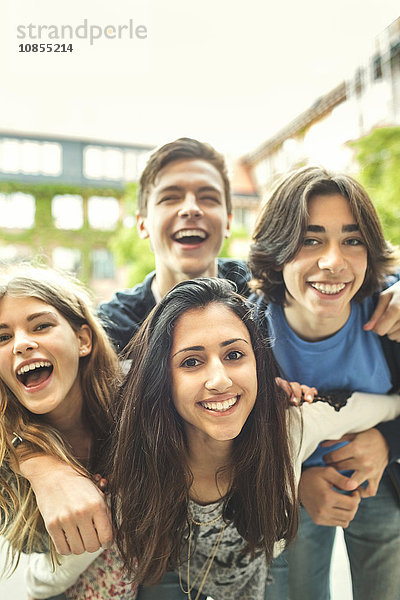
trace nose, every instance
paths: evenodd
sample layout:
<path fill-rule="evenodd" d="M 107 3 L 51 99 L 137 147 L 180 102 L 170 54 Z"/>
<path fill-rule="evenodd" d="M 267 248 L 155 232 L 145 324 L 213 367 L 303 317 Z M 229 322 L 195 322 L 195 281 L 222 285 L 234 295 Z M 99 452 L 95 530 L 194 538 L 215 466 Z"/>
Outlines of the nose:
<path fill-rule="evenodd" d="M 342 271 L 346 266 L 346 261 L 339 243 L 331 243 L 324 249 L 318 261 L 318 267 L 322 270 L 328 270 L 332 273 L 336 273 Z"/>
<path fill-rule="evenodd" d="M 14 338 L 13 353 L 15 355 L 19 354 L 23 354 L 27 352 L 38 348 L 38 344 L 29 336 L 28 336 L 26 332 L 15 332 Z"/>
<path fill-rule="evenodd" d="M 189 218 L 199 217 L 203 215 L 203 211 L 199 205 L 197 198 L 195 194 L 191 192 L 187 192 L 180 207 L 178 214 L 180 217 L 184 217 Z"/>
<path fill-rule="evenodd" d="M 227 392 L 232 385 L 232 381 L 228 375 L 227 371 L 225 367 L 220 360 L 212 362 L 207 373 L 207 379 L 205 383 L 205 388 L 210 391 L 221 393 Z"/>

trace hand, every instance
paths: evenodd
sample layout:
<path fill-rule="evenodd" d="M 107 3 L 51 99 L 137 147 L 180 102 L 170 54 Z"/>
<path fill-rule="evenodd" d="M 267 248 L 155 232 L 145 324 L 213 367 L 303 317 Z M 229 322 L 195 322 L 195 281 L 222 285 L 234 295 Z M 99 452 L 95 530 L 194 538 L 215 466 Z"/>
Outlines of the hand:
<path fill-rule="evenodd" d="M 47 530 L 52 538 L 58 552 L 65 555 L 72 554 L 81 554 L 85 551 L 94 552 L 101 547 L 106 548 L 111 544 L 113 536 L 110 512 L 102 492 L 91 480 L 80 474 L 67 464 L 53 457 L 45 455 L 38 455 L 20 463 L 21 474 L 29 480 L 36 496 L 37 504 L 45 523 Z"/>
<path fill-rule="evenodd" d="M 275 380 L 278 386 L 282 388 L 286 393 L 289 399 L 289 402 L 294 405 L 299 406 L 302 400 L 312 404 L 314 396 L 318 393 L 316 388 L 300 384 L 297 382 L 289 382 L 279 377 L 276 377 Z"/>
<path fill-rule="evenodd" d="M 353 519 L 357 511 L 359 503 L 361 498 L 358 490 L 353 491 L 350 495 L 345 495 L 340 493 L 333 489 L 333 486 L 343 490 L 343 485 L 348 478 L 340 474 L 332 467 L 312 467 L 303 471 L 299 485 L 299 497 L 302 504 L 313 521 L 318 525 L 347 527 Z"/>
<path fill-rule="evenodd" d="M 372 331 L 382 336 L 387 334 L 389 338 L 400 343 L 400 281 L 399 281 L 382 292 L 379 297 L 378 303 L 373 314 L 367 323 L 363 327 L 364 330 L 368 331 Z"/>
<path fill-rule="evenodd" d="M 354 472 L 348 480 L 344 489 L 349 490 L 353 490 L 360 486 L 364 481 L 369 480 L 366 489 L 360 488 L 361 497 L 366 497 L 375 496 L 383 473 L 388 463 L 389 457 L 389 450 L 387 442 L 379 430 L 373 428 L 366 431 L 354 434 L 346 434 L 340 440 L 332 441 L 325 441 L 320 445 L 327 447 L 339 441 L 349 441 L 350 443 L 345 446 L 325 455 L 324 460 L 328 465 L 333 466 L 339 470 L 354 470 Z"/>

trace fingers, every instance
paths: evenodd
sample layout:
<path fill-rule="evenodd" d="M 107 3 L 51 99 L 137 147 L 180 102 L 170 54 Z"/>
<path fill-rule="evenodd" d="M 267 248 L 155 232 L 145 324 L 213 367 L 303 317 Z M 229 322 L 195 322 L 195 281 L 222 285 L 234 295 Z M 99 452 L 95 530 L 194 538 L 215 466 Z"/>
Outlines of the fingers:
<path fill-rule="evenodd" d="M 105 548 L 109 548 L 112 544 L 114 535 L 113 534 L 113 530 L 111 512 L 107 505 L 105 511 L 101 511 L 95 515 L 93 522 L 94 527 L 96 531 L 100 547 Z"/>
<path fill-rule="evenodd" d="M 370 478 L 367 483 L 368 483 L 365 487 L 363 486 L 359 487 L 358 489 L 362 498 L 372 497 L 376 495 L 379 487 L 380 480 L 379 476 L 374 478 Z"/>
<path fill-rule="evenodd" d="M 369 331 L 373 330 L 378 333 L 375 328 L 380 320 L 384 314 L 391 300 L 392 296 L 388 294 L 382 293 L 379 298 L 377 305 L 374 311 L 369 320 L 363 327 L 364 330 Z"/>
<path fill-rule="evenodd" d="M 47 526 L 47 530 L 53 541 L 56 549 L 59 554 L 64 555 L 71 555 L 71 549 L 67 539 L 65 536 L 65 533 L 61 525 L 49 523 Z"/>
<path fill-rule="evenodd" d="M 90 552 L 94 552 L 100 548 L 106 548 L 111 545 L 113 537 L 112 521 L 110 511 L 103 498 L 99 497 L 99 501 L 85 504 L 84 510 L 77 510 L 61 514 L 54 520 L 49 520 L 47 524 L 48 531 L 54 542 L 58 553 L 63 555 L 74 554 L 79 555 L 86 551 Z"/>
<path fill-rule="evenodd" d="M 376 308 L 369 321 L 362 327 L 367 331 L 373 331 L 379 335 L 388 335 L 389 338 L 395 341 L 400 341 L 400 282 L 398 282 L 380 294 Z"/>
<path fill-rule="evenodd" d="M 347 478 L 347 482 L 344 485 L 343 489 L 350 491 L 358 490 L 361 498 L 367 497 L 371 497 L 376 495 L 379 485 L 381 479 L 382 473 L 374 476 L 370 476 L 364 471 L 359 470 L 354 472 L 351 477 Z M 362 485 L 366 482 L 368 483 L 364 486 Z"/>
<path fill-rule="evenodd" d="M 99 489 L 103 492 L 106 490 L 108 483 L 107 479 L 103 477 L 98 473 L 93 476 L 94 483 L 95 482 Z"/>
<path fill-rule="evenodd" d="M 312 516 L 313 520 L 317 525 L 330 526 L 340 526 L 346 528 L 353 519 L 357 511 L 361 497 L 359 491 L 357 490 L 348 495 L 343 494 L 335 490 L 331 489 L 325 496 L 325 502 L 316 507 Z"/>
<path fill-rule="evenodd" d="M 338 443 L 346 441 L 353 441 L 355 434 L 346 434 L 340 438 L 336 440 L 327 440 L 323 441 L 320 445 L 323 447 L 329 447 Z M 333 451 L 338 453 L 340 449 Z M 324 455 L 327 456 L 329 455 Z"/>
<path fill-rule="evenodd" d="M 390 340 L 391 339 L 393 341 L 400 342 L 400 326 L 398 327 L 397 328 L 397 323 L 387 334 Z"/>
<path fill-rule="evenodd" d="M 297 403 L 292 401 L 292 390 L 290 385 L 289 382 L 279 377 L 276 377 L 275 380 L 276 384 L 286 393 L 291 403 L 295 404 Z"/>
<path fill-rule="evenodd" d="M 301 477 L 299 485 L 299 497 L 304 507 L 314 522 L 319 525 L 328 526 L 338 526 L 347 527 L 356 514 L 361 497 L 358 490 L 346 495 L 337 490 L 344 490 L 347 482 L 348 478 L 341 474 L 331 467 L 314 467 L 304 471 Z"/>
<path fill-rule="evenodd" d="M 285 391 L 289 399 L 290 403 L 297 406 L 300 405 L 302 400 L 311 403 L 313 402 L 314 397 L 318 392 L 315 387 L 310 387 L 306 385 L 302 384 L 302 385 L 297 382 L 289 382 L 279 377 L 276 377 L 275 380 L 277 384 Z"/>
<path fill-rule="evenodd" d="M 311 403 L 314 401 L 314 397 L 317 393 L 318 395 L 318 390 L 314 387 L 310 387 L 305 385 L 301 385 L 301 395 L 305 402 Z"/>

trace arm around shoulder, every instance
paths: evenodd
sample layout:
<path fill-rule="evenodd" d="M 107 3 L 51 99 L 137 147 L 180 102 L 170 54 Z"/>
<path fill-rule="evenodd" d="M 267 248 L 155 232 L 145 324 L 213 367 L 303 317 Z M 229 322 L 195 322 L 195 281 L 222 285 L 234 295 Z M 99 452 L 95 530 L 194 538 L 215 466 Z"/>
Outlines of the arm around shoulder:
<path fill-rule="evenodd" d="M 347 404 L 338 412 L 328 405 L 320 403 L 310 404 L 305 404 L 301 407 L 302 421 L 302 430 L 299 454 L 302 462 L 315 450 L 319 442 L 329 439 L 337 439 L 348 433 L 355 433 L 369 429 L 385 421 L 391 421 L 400 417 L 400 398 L 398 394 L 389 395 L 354 392 Z M 292 407 L 291 412 L 299 409 Z"/>

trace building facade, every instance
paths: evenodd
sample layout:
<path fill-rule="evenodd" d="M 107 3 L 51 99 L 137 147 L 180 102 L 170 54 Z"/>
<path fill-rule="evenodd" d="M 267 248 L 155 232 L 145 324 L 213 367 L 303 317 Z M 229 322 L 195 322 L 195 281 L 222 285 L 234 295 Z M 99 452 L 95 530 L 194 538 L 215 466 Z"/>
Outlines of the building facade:
<path fill-rule="evenodd" d="M 75 273 L 92 288 L 98 300 L 108 299 L 116 289 L 126 286 L 126 269 L 116 266 L 109 244 L 111 238 L 121 224 L 131 227 L 135 226 L 134 214 L 127 214 L 123 197 L 129 184 L 137 182 L 153 146 L 121 144 L 84 139 L 0 131 L 0 260 L 14 261 L 39 256 L 52 266 Z M 259 205 L 259 197 L 246 166 L 236 164 L 232 170 L 232 196 L 235 226 L 247 232 L 246 243 Z M 248 246 L 240 245 L 233 251 L 245 256 Z"/>
<path fill-rule="evenodd" d="M 400 16 L 375 38 L 371 51 L 351 76 L 315 102 L 312 106 L 243 159 L 244 163 L 250 170 L 261 196 L 265 196 L 271 189 L 279 176 L 290 169 L 309 164 L 318 164 L 331 169 L 354 173 L 358 170 L 354 162 L 353 153 L 348 143 L 369 133 L 376 127 L 400 125 Z"/>

